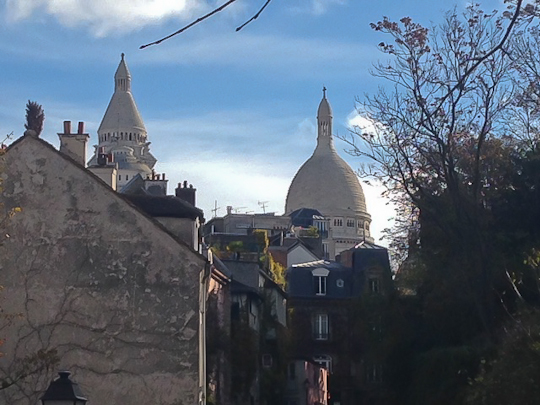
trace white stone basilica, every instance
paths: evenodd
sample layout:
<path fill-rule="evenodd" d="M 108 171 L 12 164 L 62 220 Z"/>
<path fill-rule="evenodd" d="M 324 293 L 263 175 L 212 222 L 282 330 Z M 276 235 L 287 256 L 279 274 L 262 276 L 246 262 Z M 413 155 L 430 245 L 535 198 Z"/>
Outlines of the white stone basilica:
<path fill-rule="evenodd" d="M 122 54 L 120 63 L 115 74 L 115 90 L 98 130 L 98 136 L 99 144 L 95 146 L 94 156 L 88 161 L 88 166 L 97 166 L 99 155 L 111 155 L 118 167 L 116 184 L 118 191 L 139 173 L 144 179 L 152 175 L 152 170 L 157 160 L 149 151 L 150 142 L 147 141 L 147 132 L 131 92 L 131 75 Z"/>
<path fill-rule="evenodd" d="M 323 89 L 323 96 L 318 109 L 318 128 L 317 145 L 313 154 L 300 168 L 291 183 L 286 200 L 285 215 L 289 215 L 302 208 L 314 209 L 322 215 L 314 220 L 314 225 L 318 227 L 323 236 L 323 249 L 328 257 L 332 259 L 339 253 L 352 247 L 363 241 L 373 243 L 369 228 L 371 221 L 371 217 L 367 212 L 364 194 L 356 174 L 346 162 L 338 155 L 334 146 L 332 131 L 333 116 L 331 107 L 326 97 L 326 89 Z"/>

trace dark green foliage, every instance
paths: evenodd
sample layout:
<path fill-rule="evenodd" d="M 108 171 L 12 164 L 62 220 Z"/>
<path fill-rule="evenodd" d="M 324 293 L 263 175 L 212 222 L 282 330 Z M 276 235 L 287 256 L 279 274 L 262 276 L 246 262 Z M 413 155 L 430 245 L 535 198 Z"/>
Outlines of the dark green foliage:
<path fill-rule="evenodd" d="M 388 382 L 399 405 L 524 404 L 539 403 L 540 335 L 538 310 L 540 300 L 540 172 L 537 50 L 540 46 L 540 30 L 530 21 L 538 16 L 538 9 L 526 5 L 520 15 L 521 1 L 516 1 L 502 19 L 471 4 L 461 17 L 455 10 L 448 13 L 443 24 L 430 31 L 406 17 L 395 23 L 386 18 L 372 27 L 387 35 L 388 40 L 379 44 L 380 49 L 393 60 L 375 65 L 375 75 L 391 82 L 389 90 L 382 89 L 359 106 L 359 113 L 371 120 L 373 125 L 355 130 L 365 145 L 355 153 L 369 157 L 373 163 L 365 171 L 381 180 L 400 206 L 401 222 L 399 245 L 407 256 L 396 279 L 402 296 L 381 306 L 382 316 L 403 339 L 399 341 L 386 337 L 373 347 L 386 361 Z M 400 314 L 406 323 L 389 314 Z"/>
<path fill-rule="evenodd" d="M 28 101 L 26 108 L 26 120 L 25 129 L 35 131 L 35 135 L 38 136 L 40 135 L 43 129 L 44 119 L 45 118 L 44 113 L 42 106 L 37 103 L 32 101 Z"/>
<path fill-rule="evenodd" d="M 233 320 L 231 323 L 231 360 L 232 382 L 231 389 L 233 397 L 237 400 L 245 398 L 249 398 L 249 393 L 258 369 L 258 339 L 257 332 L 251 328 L 246 320 L 248 314 L 244 314 L 240 320 Z"/>

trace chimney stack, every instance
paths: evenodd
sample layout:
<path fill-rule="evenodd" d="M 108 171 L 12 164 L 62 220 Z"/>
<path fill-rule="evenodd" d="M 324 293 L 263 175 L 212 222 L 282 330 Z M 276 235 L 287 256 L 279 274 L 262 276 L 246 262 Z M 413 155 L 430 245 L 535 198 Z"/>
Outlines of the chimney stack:
<path fill-rule="evenodd" d="M 71 121 L 64 121 L 63 125 L 64 133 L 58 133 L 60 141 L 60 152 L 65 154 L 84 167 L 86 166 L 86 161 L 87 143 L 90 135 L 84 132 L 84 122 L 79 122 L 77 134 L 71 134 Z"/>
<path fill-rule="evenodd" d="M 184 181 L 182 186 L 182 183 L 178 183 L 178 187 L 176 188 L 175 193 L 176 197 L 177 197 L 189 203 L 193 206 L 195 207 L 196 205 L 196 189 L 190 184 L 188 188 L 188 182 Z"/>

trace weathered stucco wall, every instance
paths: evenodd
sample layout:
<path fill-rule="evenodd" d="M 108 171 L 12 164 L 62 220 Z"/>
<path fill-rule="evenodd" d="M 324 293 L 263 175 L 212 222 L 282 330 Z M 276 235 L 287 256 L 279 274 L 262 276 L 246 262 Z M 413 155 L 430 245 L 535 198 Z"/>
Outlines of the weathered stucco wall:
<path fill-rule="evenodd" d="M 0 198 L 5 210 L 19 205 L 23 210 L 8 221 L 6 229 L 10 236 L 0 248 L 0 283 L 4 288 L 0 295 L 4 312 L 23 314 L 1 330 L 2 337 L 8 339 L 2 347 L 5 357 L 0 359 L 0 374 L 12 375 L 21 365 L 21 359 L 40 350 L 57 350 L 60 361 L 53 369 L 39 372 L 0 392 L 0 403 L 15 405 L 34 405 L 58 369 L 69 369 L 89 399 L 89 405 L 151 404 L 174 405 L 197 403 L 198 363 L 198 294 L 199 272 L 204 268 L 204 259 L 171 236 L 152 220 L 142 214 L 81 167 L 74 164 L 40 140 L 26 137 L 8 149 L 3 173 L 4 191 Z"/>

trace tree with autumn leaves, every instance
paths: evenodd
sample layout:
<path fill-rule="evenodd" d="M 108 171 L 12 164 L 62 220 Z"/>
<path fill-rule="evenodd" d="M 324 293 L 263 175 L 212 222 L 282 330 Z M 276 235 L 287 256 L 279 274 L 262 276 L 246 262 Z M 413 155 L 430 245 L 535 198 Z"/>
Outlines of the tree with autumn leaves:
<path fill-rule="evenodd" d="M 371 27 L 389 38 L 378 45 L 388 59 L 376 65 L 372 74 L 384 81 L 380 91 L 358 103 L 358 114 L 365 118 L 366 126 L 355 128 L 349 140 L 353 154 L 369 158 L 362 172 L 381 181 L 398 207 L 397 227 L 391 234 L 392 247 L 401 252 L 402 262 L 395 279 L 403 293 L 395 299 L 395 310 L 409 321 L 403 332 L 407 342 L 399 342 L 401 353 L 392 353 L 388 376 L 395 376 L 394 387 L 400 387 L 400 403 L 421 404 L 533 404 L 538 399 L 536 382 L 524 375 L 540 376 L 540 337 L 538 329 L 540 296 L 540 233 L 537 228 L 540 221 L 540 108 L 540 65 L 537 61 L 540 39 L 537 23 L 538 5 L 512 2 L 504 13 L 485 12 L 477 5 L 470 5 L 462 15 L 455 10 L 447 13 L 441 25 L 427 28 L 406 17 L 397 22 L 385 18 Z M 517 363 L 527 372 L 516 372 Z M 509 390 L 520 394 L 501 395 Z"/>

